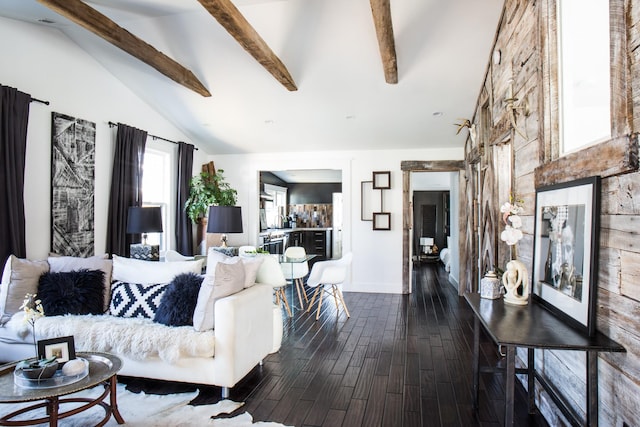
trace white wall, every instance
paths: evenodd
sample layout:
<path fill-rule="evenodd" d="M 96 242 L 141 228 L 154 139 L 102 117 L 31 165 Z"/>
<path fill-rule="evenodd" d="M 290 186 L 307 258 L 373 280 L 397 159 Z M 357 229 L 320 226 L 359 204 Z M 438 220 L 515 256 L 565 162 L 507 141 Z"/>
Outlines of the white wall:
<path fill-rule="evenodd" d="M 210 156 L 217 168 L 223 169 L 228 182 L 238 190 L 238 202 L 243 208 L 244 233 L 229 235 L 229 241 L 231 245 L 256 244 L 258 232 L 259 170 L 310 169 L 342 169 L 344 205 L 343 252 L 352 251 L 354 256 L 351 281 L 343 287 L 348 291 L 402 293 L 402 174 L 399 163 L 404 160 L 449 160 L 462 158 L 462 149 L 434 150 L 395 150 L 299 153 L 232 155 Z M 360 191 L 361 181 L 371 181 L 373 171 L 391 171 L 391 189 L 384 191 L 384 209 L 391 213 L 391 231 L 373 231 L 371 221 L 360 221 Z"/>
<path fill-rule="evenodd" d="M 26 234 L 28 258 L 45 258 L 50 250 L 51 115 L 53 111 L 96 122 L 95 200 L 95 253 L 104 253 L 106 245 L 106 223 L 115 130 L 108 127 L 108 121 L 121 122 L 169 139 L 193 143 L 110 74 L 94 60 L 59 31 L 42 26 L 4 18 L 0 18 L 0 50 L 3 56 L 0 68 L 0 84 L 13 87 L 40 99 L 50 101 L 49 106 L 32 102 L 30 108 L 26 159 L 25 186 Z M 199 170 L 204 154 L 200 152 L 194 162 Z"/>

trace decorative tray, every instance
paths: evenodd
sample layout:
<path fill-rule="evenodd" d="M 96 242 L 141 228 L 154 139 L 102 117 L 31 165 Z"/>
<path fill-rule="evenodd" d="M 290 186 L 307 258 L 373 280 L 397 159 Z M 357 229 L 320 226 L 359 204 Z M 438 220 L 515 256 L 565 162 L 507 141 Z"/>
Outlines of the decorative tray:
<path fill-rule="evenodd" d="M 58 369 L 52 377 L 45 379 L 30 379 L 24 376 L 22 371 L 19 367 L 14 370 L 14 382 L 17 386 L 25 388 L 36 388 L 41 389 L 58 387 L 74 383 L 86 377 L 89 372 L 89 362 L 86 358 L 77 357 L 76 359 L 81 360 L 84 364 L 84 368 L 82 372 L 74 375 L 64 375 L 62 369 Z"/>

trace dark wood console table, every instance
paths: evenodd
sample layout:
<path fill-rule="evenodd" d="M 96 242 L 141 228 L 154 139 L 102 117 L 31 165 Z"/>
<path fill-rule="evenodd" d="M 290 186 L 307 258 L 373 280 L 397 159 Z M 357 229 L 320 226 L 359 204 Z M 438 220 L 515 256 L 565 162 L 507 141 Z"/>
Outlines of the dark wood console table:
<path fill-rule="evenodd" d="M 527 373 L 529 413 L 535 411 L 535 379 L 539 381 L 566 417 L 577 425 L 598 426 L 598 352 L 625 352 L 624 347 L 599 332 L 593 338 L 569 326 L 561 319 L 554 315 L 539 304 L 532 302 L 525 306 L 506 305 L 502 299 L 481 299 L 478 293 L 466 293 L 464 297 L 474 312 L 473 383 L 473 399 L 474 409 L 478 409 L 478 397 L 480 368 L 479 363 L 479 340 L 481 324 L 495 343 L 506 349 L 505 422 L 505 426 L 512 426 L 514 419 L 514 390 L 516 373 Z M 586 352 L 586 385 L 587 391 L 586 420 L 580 420 L 571 408 L 563 402 L 563 398 L 546 379 L 535 372 L 534 349 L 577 350 Z M 527 368 L 516 370 L 515 365 L 515 356 L 517 347 L 528 348 Z"/>

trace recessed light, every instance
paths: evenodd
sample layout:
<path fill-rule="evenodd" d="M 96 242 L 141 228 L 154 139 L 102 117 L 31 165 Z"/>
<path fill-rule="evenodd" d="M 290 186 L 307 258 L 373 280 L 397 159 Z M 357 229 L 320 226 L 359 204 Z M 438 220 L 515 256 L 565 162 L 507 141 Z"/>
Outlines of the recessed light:
<path fill-rule="evenodd" d="M 440 111 L 437 111 L 431 114 L 435 117 L 440 117 L 444 115 L 444 113 Z"/>

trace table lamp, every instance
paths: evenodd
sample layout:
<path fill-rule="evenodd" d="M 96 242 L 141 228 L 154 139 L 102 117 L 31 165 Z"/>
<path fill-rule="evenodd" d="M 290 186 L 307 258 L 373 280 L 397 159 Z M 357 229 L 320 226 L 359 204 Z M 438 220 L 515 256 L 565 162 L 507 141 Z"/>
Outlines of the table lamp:
<path fill-rule="evenodd" d="M 222 233 L 221 240 L 221 247 L 227 247 L 227 233 L 243 233 L 241 211 L 241 207 L 237 206 L 212 206 L 209 207 L 209 211 L 207 227 L 207 233 Z"/>
<path fill-rule="evenodd" d="M 127 226 L 127 234 L 142 234 L 143 239 L 142 243 L 130 244 L 130 257 L 142 260 L 155 261 L 159 261 L 159 245 L 151 245 L 147 244 L 147 234 L 150 232 L 163 232 L 161 207 L 143 207 L 131 206 L 128 211 Z"/>
<path fill-rule="evenodd" d="M 421 237 L 420 240 L 420 244 L 422 247 L 423 253 L 428 254 L 432 253 L 431 252 L 431 247 L 432 247 L 434 243 L 434 239 L 429 237 Z"/>

